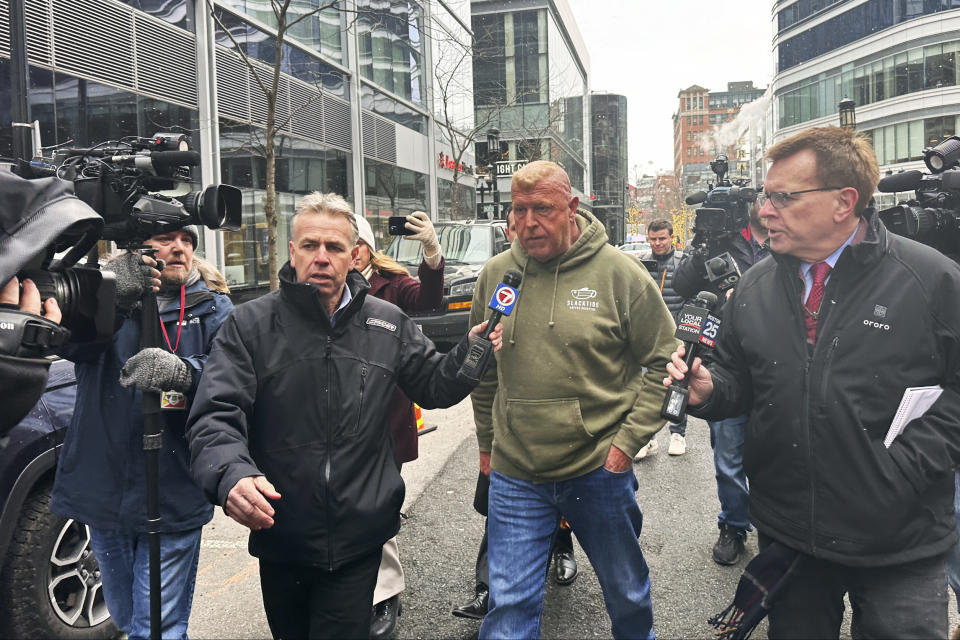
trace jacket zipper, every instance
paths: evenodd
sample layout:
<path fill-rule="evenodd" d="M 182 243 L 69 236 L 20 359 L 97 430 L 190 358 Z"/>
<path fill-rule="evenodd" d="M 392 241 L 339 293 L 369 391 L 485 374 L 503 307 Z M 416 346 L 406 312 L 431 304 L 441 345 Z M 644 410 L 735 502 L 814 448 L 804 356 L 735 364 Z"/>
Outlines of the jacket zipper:
<path fill-rule="evenodd" d="M 361 380 L 359 398 L 358 414 L 354 432 L 356 436 L 359 432 L 361 421 L 364 397 L 365 381 L 367 370 L 365 365 L 361 369 Z"/>
<path fill-rule="evenodd" d="M 328 335 L 326 339 L 325 357 L 326 361 L 326 372 L 328 389 L 326 395 L 326 409 L 324 418 L 326 435 L 326 460 L 324 468 L 324 475 L 326 486 L 326 519 L 329 531 L 327 548 L 328 554 L 328 571 L 334 571 L 333 562 L 333 520 L 331 516 L 331 489 L 330 485 L 331 473 L 332 444 L 331 427 L 332 423 L 330 419 L 331 415 L 329 398 L 333 380 L 331 368 L 332 338 Z"/>

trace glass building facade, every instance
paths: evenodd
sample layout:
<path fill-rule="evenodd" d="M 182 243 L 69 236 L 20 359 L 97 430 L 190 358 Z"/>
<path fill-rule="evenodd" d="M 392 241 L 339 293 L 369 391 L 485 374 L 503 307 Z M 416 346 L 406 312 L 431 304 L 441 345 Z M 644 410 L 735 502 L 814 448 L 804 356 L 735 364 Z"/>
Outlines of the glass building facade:
<path fill-rule="evenodd" d="M 785 24 L 778 30 L 782 37 L 777 46 L 777 70 L 781 72 L 814 58 L 841 48 L 863 38 L 915 18 L 953 9 L 960 8 L 960 0 L 872 0 L 853 6 L 826 20 L 807 28 L 802 28 L 805 18 L 798 18 L 805 13 L 807 17 L 845 3 L 812 0 L 802 1 L 785 8 L 777 14 L 778 25 Z M 791 27 L 796 27 L 800 32 L 795 34 Z"/>
<path fill-rule="evenodd" d="M 508 1 L 497 0 L 473 2 L 472 26 L 476 41 L 473 63 L 476 121 L 500 129 L 501 149 L 491 154 L 485 140 L 478 142 L 476 149 L 478 161 L 487 164 L 495 160 L 518 162 L 545 159 L 560 163 L 568 173 L 575 190 L 585 194 L 590 188 L 588 181 L 588 70 L 585 51 L 579 45 L 579 36 L 572 21 L 564 21 L 564 4 L 552 2 L 515 11 Z"/>
<path fill-rule="evenodd" d="M 917 47 L 875 59 L 862 64 L 851 64 L 819 74 L 796 87 L 785 89 L 778 97 L 780 127 L 799 124 L 822 117 L 837 114 L 839 101 L 846 97 L 853 99 L 859 108 L 891 98 L 960 84 L 960 70 L 957 66 L 957 56 L 960 49 L 960 39 L 944 43 Z"/>
<path fill-rule="evenodd" d="M 203 161 L 194 178 L 235 185 L 243 191 L 243 228 L 234 232 L 203 233 L 199 251 L 219 267 L 241 300 L 263 292 L 268 284 L 267 225 L 263 211 L 266 177 L 265 149 L 267 101 L 260 84 L 269 85 L 277 47 L 277 23 L 271 4 L 258 0 L 215 0 L 212 16 L 205 0 L 26 0 L 30 116 L 39 122 L 42 145 L 87 146 L 128 136 L 150 136 L 161 131 L 186 132 Z M 316 190 L 339 193 L 370 218 L 379 236 L 388 216 L 424 209 L 434 218 L 461 216 L 473 207 L 473 149 L 461 159 L 469 170 L 456 189 L 435 158 L 448 147 L 438 139 L 436 121 L 445 110 L 428 101 L 435 76 L 427 71 L 439 29 L 427 28 L 431 21 L 462 25 L 456 40 L 470 43 L 468 0 L 357 0 L 353 11 L 318 0 L 293 0 L 287 22 L 304 17 L 285 34 L 276 109 L 276 185 L 278 196 L 278 260 L 285 262 L 294 202 L 302 195 Z M 4 25 L 0 34 L 0 121 L 10 122 L 12 77 L 9 36 Z M 470 91 L 454 106 L 463 126 L 473 126 Z M 0 126 L 0 155 L 10 158 L 14 152 L 10 128 Z M 9 0 L 0 0 L 0 15 L 7 16 Z M 216 68 L 216 82 L 207 79 L 206 70 Z"/>
<path fill-rule="evenodd" d="M 838 103 L 847 98 L 856 104 L 856 127 L 870 136 L 878 161 L 884 172 L 905 169 L 923 169 L 922 150 L 956 133 L 960 106 L 958 55 L 960 48 L 960 0 L 869 0 L 860 3 L 802 0 L 793 3 L 775 2 L 774 57 L 781 65 L 774 79 L 769 141 L 774 143 L 808 127 L 839 124 Z M 800 45 L 806 52 L 799 56 L 793 49 Z"/>
<path fill-rule="evenodd" d="M 629 167 L 628 160 L 627 100 L 625 96 L 608 94 L 591 94 L 590 99 L 592 153 L 592 193 L 596 198 L 593 202 L 594 213 L 606 228 L 609 242 L 618 245 L 624 243 L 624 221 L 627 208 Z"/>

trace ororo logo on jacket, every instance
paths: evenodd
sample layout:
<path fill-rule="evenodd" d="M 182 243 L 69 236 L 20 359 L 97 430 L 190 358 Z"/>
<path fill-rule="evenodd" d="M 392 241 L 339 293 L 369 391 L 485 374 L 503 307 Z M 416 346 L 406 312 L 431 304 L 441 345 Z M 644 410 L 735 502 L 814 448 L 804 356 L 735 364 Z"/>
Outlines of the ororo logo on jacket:
<path fill-rule="evenodd" d="M 600 304 L 594 300 L 597 296 L 597 291 L 585 286 L 581 288 L 571 290 L 571 299 L 567 300 L 567 308 L 574 310 L 596 311 Z"/>

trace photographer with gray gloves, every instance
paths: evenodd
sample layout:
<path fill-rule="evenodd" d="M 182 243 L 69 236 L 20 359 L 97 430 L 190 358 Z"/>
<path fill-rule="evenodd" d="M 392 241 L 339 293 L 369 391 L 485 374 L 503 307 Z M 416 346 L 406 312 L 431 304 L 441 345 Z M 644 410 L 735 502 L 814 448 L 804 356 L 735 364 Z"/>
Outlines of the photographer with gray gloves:
<path fill-rule="evenodd" d="M 68 343 L 61 354 L 76 363 L 78 387 L 74 415 L 60 453 L 51 504 L 54 513 L 89 525 L 92 545 L 102 573 L 104 596 L 116 626 L 130 637 L 150 637 L 146 486 L 143 441 L 143 391 L 161 392 L 163 444 L 159 458 L 161 534 L 161 633 L 164 638 L 185 638 L 199 554 L 201 528 L 212 518 L 212 508 L 189 474 L 184 428 L 190 403 L 215 334 L 232 309 L 223 277 L 194 254 L 198 236 L 195 227 L 186 228 L 154 236 L 144 242 L 156 250 L 155 258 L 127 252 L 111 260 L 104 269 L 115 273 L 117 288 L 116 330 L 110 343 Z M 140 349 L 142 320 L 141 295 L 151 285 L 157 292 L 164 348 Z"/>

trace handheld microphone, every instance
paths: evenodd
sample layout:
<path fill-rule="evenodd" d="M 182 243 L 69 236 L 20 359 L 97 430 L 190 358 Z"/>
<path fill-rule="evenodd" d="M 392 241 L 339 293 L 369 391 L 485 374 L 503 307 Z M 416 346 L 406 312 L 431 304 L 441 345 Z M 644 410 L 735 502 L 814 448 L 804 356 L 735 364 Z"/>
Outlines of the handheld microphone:
<path fill-rule="evenodd" d="M 880 192 L 891 193 L 902 192 L 915 190 L 922 184 L 923 173 L 918 170 L 911 170 L 894 174 L 887 176 L 880 180 L 877 187 Z"/>
<path fill-rule="evenodd" d="M 503 280 L 496 288 L 488 306 L 494 311 L 489 318 L 484 332 L 471 343 L 468 354 L 458 372 L 458 378 L 477 384 L 488 368 L 493 351 L 493 343 L 488 339 L 504 315 L 510 315 L 519 295 L 517 290 L 521 281 L 521 274 L 515 270 L 508 270 L 504 275 Z"/>
<path fill-rule="evenodd" d="M 686 344 L 685 362 L 689 370 L 701 344 L 711 348 L 715 346 L 721 320 L 710 313 L 717 304 L 717 295 L 707 291 L 701 291 L 692 304 L 685 305 L 681 310 L 675 336 Z M 685 414 L 689 397 L 688 376 L 682 380 L 671 384 L 668 390 L 661 409 L 661 417 L 673 423 L 681 422 Z"/>

